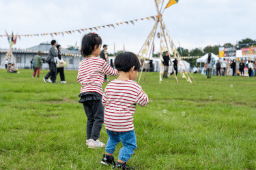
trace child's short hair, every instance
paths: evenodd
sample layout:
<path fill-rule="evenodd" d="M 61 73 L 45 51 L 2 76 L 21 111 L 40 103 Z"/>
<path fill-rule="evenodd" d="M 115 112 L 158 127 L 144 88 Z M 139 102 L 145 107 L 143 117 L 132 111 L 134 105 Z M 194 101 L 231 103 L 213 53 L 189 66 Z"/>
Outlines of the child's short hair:
<path fill-rule="evenodd" d="M 88 55 L 92 54 L 93 51 L 96 44 L 98 46 L 102 44 L 102 41 L 101 37 L 97 34 L 93 33 L 90 33 L 85 35 L 84 36 L 82 40 L 81 49 L 81 54 L 83 57 L 87 57 Z"/>
<path fill-rule="evenodd" d="M 37 54 L 41 56 L 42 55 L 41 51 L 38 51 Z"/>
<path fill-rule="evenodd" d="M 140 63 L 138 58 L 134 53 L 130 52 L 124 52 L 126 53 L 122 53 L 118 54 L 115 60 L 115 66 L 118 71 L 129 72 L 132 67 L 135 66 L 134 70 L 139 71 L 140 67 Z"/>

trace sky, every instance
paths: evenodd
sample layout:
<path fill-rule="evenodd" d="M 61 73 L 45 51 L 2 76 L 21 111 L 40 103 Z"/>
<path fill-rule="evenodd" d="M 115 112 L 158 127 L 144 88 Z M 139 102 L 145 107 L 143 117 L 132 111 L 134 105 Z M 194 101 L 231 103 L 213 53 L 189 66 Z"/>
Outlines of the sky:
<path fill-rule="evenodd" d="M 0 35 L 5 35 L 5 30 L 9 33 L 30 34 L 59 32 L 99 26 L 148 17 L 157 14 L 154 0 L 58 0 L 46 0 L 42 1 L 28 0 L 0 0 Z M 172 6 L 164 11 L 163 16 L 164 21 L 176 46 L 180 46 L 187 49 L 202 48 L 209 45 L 222 45 L 226 43 L 236 44 L 237 41 L 246 38 L 256 39 L 256 9 L 256 0 L 179 0 L 179 3 Z M 109 28 L 104 28 L 94 31 L 102 37 L 103 43 L 108 45 L 108 52 L 113 53 L 115 44 L 116 51 L 122 50 L 124 45 L 126 51 L 138 53 L 143 44 L 154 25 L 154 20 L 140 20 L 133 25 L 131 23 Z M 77 32 L 64 36 L 60 35 L 52 37 L 64 48 L 77 43 L 80 46 L 83 35 L 92 31 L 88 31 L 81 34 Z M 50 42 L 53 38 L 50 36 L 29 37 L 21 37 L 21 41 L 19 38 L 14 48 L 28 48 L 39 44 L 46 41 Z M 0 37 L 0 49 L 8 48 L 8 43 L 6 37 Z M 159 39 L 156 39 L 156 51 L 159 51 Z M 168 0 L 164 0 L 164 6 L 167 4 Z"/>

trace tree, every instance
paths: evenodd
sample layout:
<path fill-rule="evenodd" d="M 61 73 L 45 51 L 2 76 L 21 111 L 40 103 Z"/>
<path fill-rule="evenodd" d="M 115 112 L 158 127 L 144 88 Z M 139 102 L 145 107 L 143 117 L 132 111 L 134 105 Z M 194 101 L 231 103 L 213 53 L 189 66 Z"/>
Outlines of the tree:
<path fill-rule="evenodd" d="M 73 51 L 75 49 L 73 48 L 75 47 L 71 46 L 67 48 L 68 50 Z M 79 50 L 78 46 L 77 49 L 74 51 L 78 51 Z"/>
<path fill-rule="evenodd" d="M 239 44 L 245 44 L 249 43 L 253 43 L 255 42 L 251 39 L 249 38 L 245 38 L 247 39 L 241 39 L 243 40 L 239 41 Z"/>
<path fill-rule="evenodd" d="M 217 46 L 208 46 L 203 49 L 204 53 L 214 53 L 216 55 L 220 54 L 219 53 L 219 46 L 215 45 Z"/>
<path fill-rule="evenodd" d="M 190 51 L 190 56 L 203 56 L 204 54 L 200 49 L 196 48 Z"/>
<path fill-rule="evenodd" d="M 226 46 L 228 47 L 232 47 L 234 46 L 230 43 L 226 43 L 225 42 L 224 47 Z"/>
<path fill-rule="evenodd" d="M 180 54 L 182 56 L 189 56 L 189 50 L 188 49 L 181 48 L 183 47 L 178 47 L 177 50 Z M 181 52 L 180 48 L 181 49 L 182 49 L 182 54 Z"/>

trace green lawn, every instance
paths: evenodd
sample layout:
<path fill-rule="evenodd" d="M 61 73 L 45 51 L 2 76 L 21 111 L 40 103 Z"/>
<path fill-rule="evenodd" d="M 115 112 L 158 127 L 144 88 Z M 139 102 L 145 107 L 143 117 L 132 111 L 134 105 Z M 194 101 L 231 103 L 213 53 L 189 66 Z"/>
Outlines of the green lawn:
<path fill-rule="evenodd" d="M 128 164 L 138 169 L 148 170 L 163 169 L 245 169 L 252 170 L 256 168 L 256 78 L 238 77 L 213 77 L 208 80 L 202 75 L 194 75 L 196 83 L 188 83 L 178 75 L 179 81 L 178 85 L 172 77 L 159 84 L 159 73 L 147 73 L 146 81 L 142 80 L 140 84 L 149 97 L 150 103 L 145 107 L 137 107 L 134 117 L 135 130 L 137 138 L 138 147 Z M 7 74 L 5 70 L 0 70 L 0 169 L 112 169 L 108 167 L 103 167 L 100 162 L 105 151 L 104 148 L 98 149 L 88 149 L 86 145 L 86 116 L 82 104 L 78 103 L 79 98 L 80 84 L 76 82 L 77 71 L 65 71 L 67 84 L 52 84 L 43 82 L 43 77 L 48 71 L 43 69 L 40 79 L 32 78 L 32 70 L 20 70 L 21 74 Z M 100 140 L 106 144 L 108 137 L 104 127 L 102 128 Z M 114 155 L 118 159 L 118 152 L 122 145 L 120 143 Z"/>

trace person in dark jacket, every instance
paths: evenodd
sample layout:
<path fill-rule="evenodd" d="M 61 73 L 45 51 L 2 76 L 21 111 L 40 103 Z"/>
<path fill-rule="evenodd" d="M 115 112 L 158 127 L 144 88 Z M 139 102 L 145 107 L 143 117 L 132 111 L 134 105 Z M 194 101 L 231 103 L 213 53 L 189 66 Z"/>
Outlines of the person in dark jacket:
<path fill-rule="evenodd" d="M 176 58 L 175 59 L 173 62 L 173 66 L 177 77 L 178 71 L 178 62 Z"/>
<path fill-rule="evenodd" d="M 239 71 L 241 76 L 244 76 L 244 69 L 245 65 L 243 59 L 239 65 Z"/>
<path fill-rule="evenodd" d="M 234 59 L 231 64 L 231 67 L 233 71 L 233 75 L 231 76 L 235 76 L 236 72 L 236 63 Z"/>
<path fill-rule="evenodd" d="M 59 73 L 60 75 L 61 83 L 68 83 L 65 81 L 64 68 L 65 67 L 57 67 L 57 71 L 56 78 Z M 61 45 L 57 45 L 56 48 L 57 46 L 58 54 L 58 59 L 61 60 L 62 60 L 61 53 L 61 47 L 62 49 Z"/>
<path fill-rule="evenodd" d="M 217 60 L 216 67 L 217 72 L 217 76 L 220 75 L 221 77 L 221 64 L 219 60 Z"/>
<path fill-rule="evenodd" d="M 167 76 L 169 68 L 169 64 L 170 58 L 169 57 L 169 53 L 170 52 L 166 51 L 164 56 L 163 57 L 163 61 L 164 59 L 163 63 L 164 67 L 164 71 L 163 78 L 169 78 Z"/>
<path fill-rule="evenodd" d="M 50 48 L 48 56 L 47 61 L 49 65 L 49 70 L 50 70 L 44 78 L 43 78 L 45 83 L 47 83 L 47 80 L 51 83 L 55 83 L 56 81 L 56 76 L 57 70 L 56 65 L 58 56 L 58 52 L 56 48 L 57 42 L 56 44 L 56 40 L 52 40 L 51 43 L 52 47 Z M 51 79 L 48 80 L 48 78 L 49 78 Z"/>
<path fill-rule="evenodd" d="M 103 49 L 100 54 L 100 58 L 105 59 L 103 60 L 107 61 L 107 46 L 105 43 L 103 46 Z M 107 75 L 105 75 L 104 78 L 104 82 L 108 82 L 107 77 Z"/>

